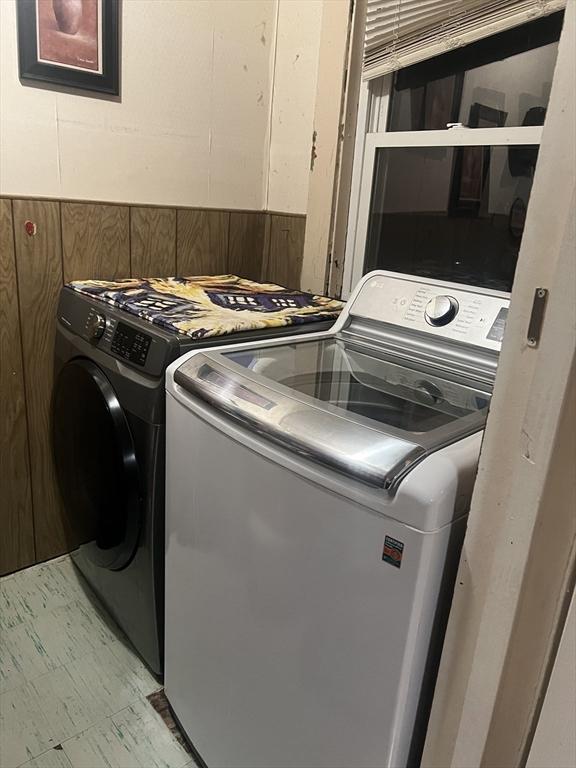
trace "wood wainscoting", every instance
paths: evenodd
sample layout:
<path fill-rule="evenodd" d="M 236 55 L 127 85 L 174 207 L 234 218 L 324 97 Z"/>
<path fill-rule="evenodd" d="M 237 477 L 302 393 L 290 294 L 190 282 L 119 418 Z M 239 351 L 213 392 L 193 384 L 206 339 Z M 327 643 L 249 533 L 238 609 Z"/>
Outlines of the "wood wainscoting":
<path fill-rule="evenodd" d="M 299 288 L 304 238 L 305 216 L 263 212 L 149 207 L 113 204 L 0 198 L 0 400 L 2 404 L 2 421 L 0 429 L 0 576 L 69 551 L 72 547 L 54 477 L 49 433 L 56 306 L 61 285 L 73 279 L 109 279 L 132 276 L 162 276 L 230 273 L 294 288 Z"/>

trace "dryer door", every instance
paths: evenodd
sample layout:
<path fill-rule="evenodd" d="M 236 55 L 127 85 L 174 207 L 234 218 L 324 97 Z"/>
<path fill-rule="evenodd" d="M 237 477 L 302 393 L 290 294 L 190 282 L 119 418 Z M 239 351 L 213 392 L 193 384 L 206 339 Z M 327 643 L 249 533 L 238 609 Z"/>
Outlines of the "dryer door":
<path fill-rule="evenodd" d="M 79 358 L 66 364 L 59 373 L 54 388 L 52 414 L 53 446 L 57 477 L 66 512 L 77 542 L 82 543 L 84 553 L 98 566 L 114 570 L 122 568 L 130 561 L 137 547 L 140 527 L 141 507 L 137 461 L 132 436 L 126 416 L 109 381 L 101 369 L 90 360 Z"/>

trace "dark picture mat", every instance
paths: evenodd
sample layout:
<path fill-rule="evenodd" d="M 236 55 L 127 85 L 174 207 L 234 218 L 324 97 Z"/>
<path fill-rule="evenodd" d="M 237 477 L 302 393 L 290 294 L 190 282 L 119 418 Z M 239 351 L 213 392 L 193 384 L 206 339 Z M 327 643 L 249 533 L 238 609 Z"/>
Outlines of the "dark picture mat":
<path fill-rule="evenodd" d="M 411 123 L 410 130 L 445 130 L 448 122 L 457 122 L 462 93 L 464 78 L 463 74 L 459 73 L 443 79 L 428 83 L 411 90 Z M 389 117 L 389 125 L 392 118 L 392 112 Z"/>
<path fill-rule="evenodd" d="M 102 73 L 39 61 L 37 39 L 37 9 L 36 0 L 17 0 L 18 39 L 19 57 L 19 74 L 21 81 L 84 90 L 115 96 L 119 95 L 119 10 L 120 0 L 102 0 Z M 54 39 L 55 30 L 48 25 L 43 32 L 44 42 L 41 38 L 41 47 L 44 54 L 47 40 Z M 71 40 L 66 56 L 74 57 L 74 45 Z M 57 44 L 50 49 L 54 55 L 58 55 L 59 48 Z M 84 28 L 78 31 L 82 38 L 89 37 Z"/>
<path fill-rule="evenodd" d="M 517 197 L 513 202 L 510 209 L 508 223 L 509 232 L 516 241 L 520 242 L 521 240 L 525 225 L 527 210 L 527 206 L 525 201 L 521 197 Z"/>
<path fill-rule="evenodd" d="M 454 166 L 451 186 L 449 208 L 449 215 L 479 216 L 483 195 L 487 191 L 486 187 L 490 165 L 490 148 L 483 146 L 458 147 L 454 154 Z M 470 108 L 468 128 L 489 128 L 504 127 L 508 113 L 477 103 L 473 103 Z"/>

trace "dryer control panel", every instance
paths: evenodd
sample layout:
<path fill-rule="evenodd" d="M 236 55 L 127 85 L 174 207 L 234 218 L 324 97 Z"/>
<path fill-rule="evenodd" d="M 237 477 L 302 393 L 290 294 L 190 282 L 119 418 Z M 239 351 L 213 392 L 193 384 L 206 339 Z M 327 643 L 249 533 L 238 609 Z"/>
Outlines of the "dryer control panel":
<path fill-rule="evenodd" d="M 509 294 L 463 285 L 409 276 L 378 273 L 371 276 L 363 283 L 358 293 L 351 301 L 349 315 L 359 319 L 363 318 L 462 342 L 488 349 L 499 351 L 503 337 L 509 304 Z"/>
<path fill-rule="evenodd" d="M 140 366 L 145 365 L 148 352 L 152 340 L 151 336 L 142 332 L 137 328 L 122 322 L 118 322 L 111 341 L 111 351 L 116 354 Z"/>
<path fill-rule="evenodd" d="M 83 338 L 94 351 L 99 350 L 147 375 L 157 377 L 162 376 L 167 364 L 177 356 L 179 348 L 177 340 L 168 338 L 158 329 L 135 318 L 118 319 L 116 311 L 111 311 L 104 303 L 93 300 L 69 289 L 64 289 L 61 293 L 58 310 L 58 319 L 63 328 Z"/>

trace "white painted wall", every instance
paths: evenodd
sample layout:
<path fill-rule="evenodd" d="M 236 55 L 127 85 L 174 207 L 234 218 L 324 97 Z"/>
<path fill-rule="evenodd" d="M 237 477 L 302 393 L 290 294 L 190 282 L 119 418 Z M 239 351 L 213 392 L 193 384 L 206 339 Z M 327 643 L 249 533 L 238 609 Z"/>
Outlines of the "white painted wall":
<path fill-rule="evenodd" d="M 317 154 L 309 180 L 306 228 L 303 263 L 301 277 L 301 286 L 304 290 L 321 293 L 326 292 L 328 259 L 333 218 L 333 207 L 339 170 L 342 99 L 348 64 L 351 0 L 325 0 L 323 5 L 314 114 L 314 129 L 316 133 L 316 146 Z M 365 4 L 361 0 L 355 3 L 356 10 Z"/>
<path fill-rule="evenodd" d="M 476 102 L 488 107 L 505 111 L 507 115 L 506 126 L 516 126 L 521 125 L 527 111 L 531 106 L 543 106 L 548 104 L 558 49 L 558 43 L 553 43 L 498 61 L 493 62 L 469 71 L 464 78 L 461 107 L 459 118 L 464 124 L 468 124 L 471 105 Z"/>
<path fill-rule="evenodd" d="M 23 85 L 18 80 L 15 0 L 0 0 L 0 194 L 193 206 L 256 209 L 268 207 L 269 174 L 275 176 L 270 199 L 277 209 L 305 213 L 310 146 L 321 1 L 279 0 L 125 0 L 122 4 L 122 97 L 117 101 Z"/>
<path fill-rule="evenodd" d="M 269 181 L 266 208 L 270 210 L 299 213 L 305 212 L 307 207 L 309 173 L 312 138 L 323 0 L 279 0 L 271 118 Z"/>

